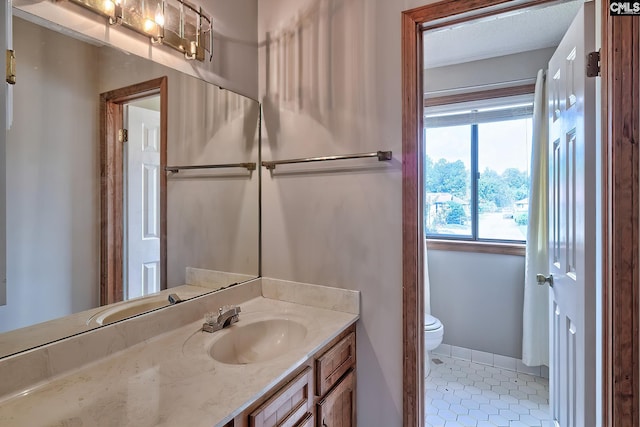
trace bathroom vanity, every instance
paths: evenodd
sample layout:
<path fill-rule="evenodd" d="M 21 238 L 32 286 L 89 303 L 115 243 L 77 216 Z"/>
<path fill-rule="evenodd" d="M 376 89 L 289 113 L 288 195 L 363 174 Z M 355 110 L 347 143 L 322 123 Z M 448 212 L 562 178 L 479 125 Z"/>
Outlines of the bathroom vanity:
<path fill-rule="evenodd" d="M 72 426 L 79 425 L 106 426 L 247 426 L 355 426 L 356 322 L 359 317 L 359 292 L 264 278 L 252 281 L 119 322 L 0 360 L 0 425 L 17 426 Z M 238 305 L 241 309 L 238 322 L 215 333 L 202 332 L 204 314 L 226 305 Z"/>
<path fill-rule="evenodd" d="M 346 427 L 356 425 L 355 398 L 356 383 L 355 378 L 356 359 L 355 326 L 352 325 L 307 360 L 294 373 L 266 393 L 247 409 L 228 423 L 225 427 L 316 426 Z"/>
<path fill-rule="evenodd" d="M 359 292 L 260 277 L 260 108 L 259 102 L 231 91 L 257 95 L 257 76 L 242 70 L 257 70 L 258 50 L 253 29 L 237 32 L 247 20 L 245 9 L 257 13 L 252 2 L 216 9 L 216 46 L 221 52 L 234 52 L 221 61 L 194 63 L 126 27 L 71 2 L 33 2 L 19 0 L 14 3 L 15 44 L 24 71 L 13 93 L 14 122 L 11 130 L 7 168 L 11 221 L 8 293 L 15 292 L 0 309 L 4 335 L 0 333 L 0 426 L 98 426 L 340 427 L 356 425 L 356 324 L 360 311 Z M 108 168 L 129 154 L 105 148 L 115 141 L 159 153 L 160 163 L 145 169 L 146 183 L 156 183 L 160 191 L 145 199 L 150 215 L 124 215 L 124 193 L 112 200 L 109 181 L 120 181 Z M 118 109 L 117 121 L 106 106 L 127 101 L 127 111 L 139 109 L 155 112 L 161 123 L 150 142 L 136 145 L 125 127 L 103 124 L 125 122 Z M 123 224 L 124 218 L 144 219 L 145 237 L 160 241 L 159 261 L 129 261 L 139 251 L 124 247 L 121 229 L 134 230 L 132 223 Z M 205 315 L 225 306 L 240 306 L 238 321 L 212 333 L 202 331 Z M 160 99 L 138 99 L 139 91 L 122 99 L 114 96 L 152 83 L 157 82 Z M 72 215 L 48 213 L 42 216 L 42 206 L 68 207 Z M 43 178 L 42 183 L 60 185 L 33 189 L 29 179 Z M 11 326 L 24 312 L 40 315 Z M 74 100 L 73 109 L 60 107 L 59 98 Z M 143 280 L 136 276 L 124 279 L 123 272 L 144 271 Z M 46 115 L 33 117 L 32 99 Z M 56 84 L 48 84 L 49 69 Z M 51 196 L 50 202 L 33 194 Z"/>

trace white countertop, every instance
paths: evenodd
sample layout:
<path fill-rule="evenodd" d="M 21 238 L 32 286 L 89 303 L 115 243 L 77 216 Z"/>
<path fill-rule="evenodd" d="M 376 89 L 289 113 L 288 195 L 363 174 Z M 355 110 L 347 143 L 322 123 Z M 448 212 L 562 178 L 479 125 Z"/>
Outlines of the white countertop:
<path fill-rule="evenodd" d="M 312 355 L 358 319 L 359 315 L 259 297 L 240 304 L 242 310 L 239 322 L 224 330 L 211 334 L 199 331 L 203 321 L 195 322 L 145 341 L 42 384 L 0 403 L 0 426 L 139 426 L 222 426 L 293 371 Z M 244 365 L 229 365 L 218 362 L 209 356 L 207 348 L 232 328 L 241 326 L 255 317 L 289 318 L 303 324 L 308 331 L 301 343 L 283 355 L 268 361 Z"/>

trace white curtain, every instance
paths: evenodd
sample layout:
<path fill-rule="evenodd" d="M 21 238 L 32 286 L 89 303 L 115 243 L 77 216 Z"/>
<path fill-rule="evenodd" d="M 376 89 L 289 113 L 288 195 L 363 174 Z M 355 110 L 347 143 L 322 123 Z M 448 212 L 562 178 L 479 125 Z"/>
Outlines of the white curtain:
<path fill-rule="evenodd" d="M 549 287 L 538 285 L 536 279 L 537 273 L 548 275 L 548 128 L 546 90 L 544 73 L 541 69 L 538 73 L 535 88 L 533 116 L 531 171 L 529 194 L 528 228 L 526 250 L 523 326 L 523 363 L 529 366 L 549 365 L 549 320 L 548 307 Z"/>
<path fill-rule="evenodd" d="M 423 244 L 423 269 L 422 267 L 423 275 L 423 287 L 424 305 L 423 309 L 425 314 L 431 314 L 430 305 L 430 284 L 428 263 L 426 239 L 423 234 L 422 238 Z"/>

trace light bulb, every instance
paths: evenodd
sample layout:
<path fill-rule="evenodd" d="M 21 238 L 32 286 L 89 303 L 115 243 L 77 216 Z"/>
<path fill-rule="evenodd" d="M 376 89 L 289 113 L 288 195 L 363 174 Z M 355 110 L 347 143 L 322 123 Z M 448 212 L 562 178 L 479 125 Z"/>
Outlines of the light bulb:
<path fill-rule="evenodd" d="M 156 25 L 155 22 L 150 19 L 146 19 L 144 23 L 144 31 L 148 33 L 149 33 L 153 31 Z"/>
<path fill-rule="evenodd" d="M 163 28 L 164 24 L 164 16 L 163 9 L 160 3 L 159 2 L 156 9 L 155 18 L 155 23 Z"/>
<path fill-rule="evenodd" d="M 112 15 L 115 9 L 115 3 L 111 0 L 105 0 L 103 6 L 104 8 L 104 12 L 110 15 Z"/>

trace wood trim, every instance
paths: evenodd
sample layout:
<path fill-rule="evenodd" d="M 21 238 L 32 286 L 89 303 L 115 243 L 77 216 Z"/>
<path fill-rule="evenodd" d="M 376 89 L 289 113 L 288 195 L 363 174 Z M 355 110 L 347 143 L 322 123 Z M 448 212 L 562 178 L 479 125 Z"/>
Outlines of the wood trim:
<path fill-rule="evenodd" d="M 423 396 L 424 384 L 422 359 L 423 353 L 421 327 L 424 316 L 420 279 L 420 246 L 422 239 L 418 221 L 420 185 L 419 144 L 423 118 L 422 109 L 422 41 L 418 11 L 402 13 L 402 97 L 403 119 L 402 123 L 403 179 L 403 311 L 403 426 L 424 426 Z"/>
<path fill-rule="evenodd" d="M 488 99 L 492 99 L 527 94 L 533 94 L 535 91 L 535 84 L 529 84 L 503 88 L 471 92 L 453 95 L 437 97 L 424 97 L 423 106 L 428 107 L 452 104 Z"/>
<path fill-rule="evenodd" d="M 167 175 L 164 170 L 167 163 L 167 149 L 168 127 L 168 77 L 162 77 L 160 83 L 160 126 L 161 130 L 160 145 L 160 239 L 160 288 L 163 290 L 167 289 L 167 200 Z"/>
<path fill-rule="evenodd" d="M 603 328 L 607 339 L 604 351 L 604 380 L 605 394 L 603 411 L 610 426 L 640 426 L 639 403 L 639 354 L 638 291 L 640 270 L 638 265 L 639 215 L 639 180 L 638 167 L 640 156 L 638 144 L 640 140 L 640 81 L 640 18 L 636 16 L 630 17 L 611 17 L 608 12 L 608 2 L 603 2 L 603 24 L 606 44 L 602 46 L 605 52 L 604 101 L 607 121 L 605 126 L 604 153 L 607 178 L 603 196 L 607 204 L 606 215 L 611 228 L 605 226 L 605 269 L 604 286 L 605 312 Z"/>
<path fill-rule="evenodd" d="M 612 308 L 611 288 L 612 280 L 611 257 L 611 238 L 612 234 L 611 213 L 611 157 L 610 143 L 611 139 L 611 120 L 609 116 L 609 82 L 611 74 L 609 47 L 608 43 L 610 39 L 609 30 L 609 2 L 602 2 L 600 13 L 602 17 L 601 28 L 602 39 L 601 44 L 601 101 L 601 167 L 602 191 L 601 196 L 603 205 L 602 210 L 602 228 L 603 232 L 602 247 L 602 336 L 602 422 L 602 426 L 613 426 L 612 410 L 613 400 L 612 338 L 611 319 Z"/>
<path fill-rule="evenodd" d="M 122 160 L 121 153 L 116 149 L 118 136 L 115 130 L 122 127 L 122 109 L 120 105 L 108 102 L 106 97 L 101 95 L 100 104 L 100 151 L 101 163 L 100 167 L 101 175 L 100 183 L 101 187 L 101 237 L 100 241 L 101 251 L 100 266 L 100 304 L 105 305 L 122 300 L 122 223 L 115 220 L 122 211 Z"/>
<path fill-rule="evenodd" d="M 533 0 L 525 1 L 519 4 L 511 5 L 506 5 L 513 0 L 467 0 L 463 1 L 449 0 L 442 1 L 423 6 L 404 12 L 410 14 L 414 21 L 418 23 L 422 28 L 434 29 L 461 23 L 472 20 L 482 19 L 500 13 L 536 7 L 548 3 L 559 2 L 563 0 Z M 434 23 L 430 21 L 436 21 L 443 18 L 450 18 L 443 22 Z M 490 10 L 485 10 L 488 8 L 493 8 Z M 453 16 L 461 15 L 457 17 Z"/>
<path fill-rule="evenodd" d="M 123 301 L 123 286 L 122 282 L 123 266 L 123 183 L 123 162 L 117 130 L 122 128 L 123 104 L 138 99 L 159 93 L 161 97 L 160 115 L 161 119 L 161 154 L 160 165 L 162 172 L 166 166 L 168 106 L 167 76 L 151 80 L 100 94 L 100 156 L 101 216 L 100 305 Z M 166 242 L 166 173 L 160 173 L 160 248 L 161 270 L 161 288 L 166 290 L 166 261 L 167 257 Z"/>
<path fill-rule="evenodd" d="M 472 241 L 440 240 L 436 239 L 427 239 L 427 249 L 432 250 L 468 252 L 494 254 L 504 255 L 525 256 L 526 252 L 526 248 L 524 244 L 516 244 Z"/>
<path fill-rule="evenodd" d="M 422 6 L 403 12 L 403 15 L 409 16 L 413 22 L 420 27 L 429 26 L 428 22 L 438 20 L 444 18 L 451 18 L 447 21 L 447 26 L 450 22 L 455 23 L 473 19 L 481 14 L 478 10 L 499 5 L 509 2 L 511 0 L 466 0 L 462 2 L 454 0 L 444 0 L 442 1 Z M 456 18 L 452 18 L 454 15 L 462 15 L 462 17 Z"/>

